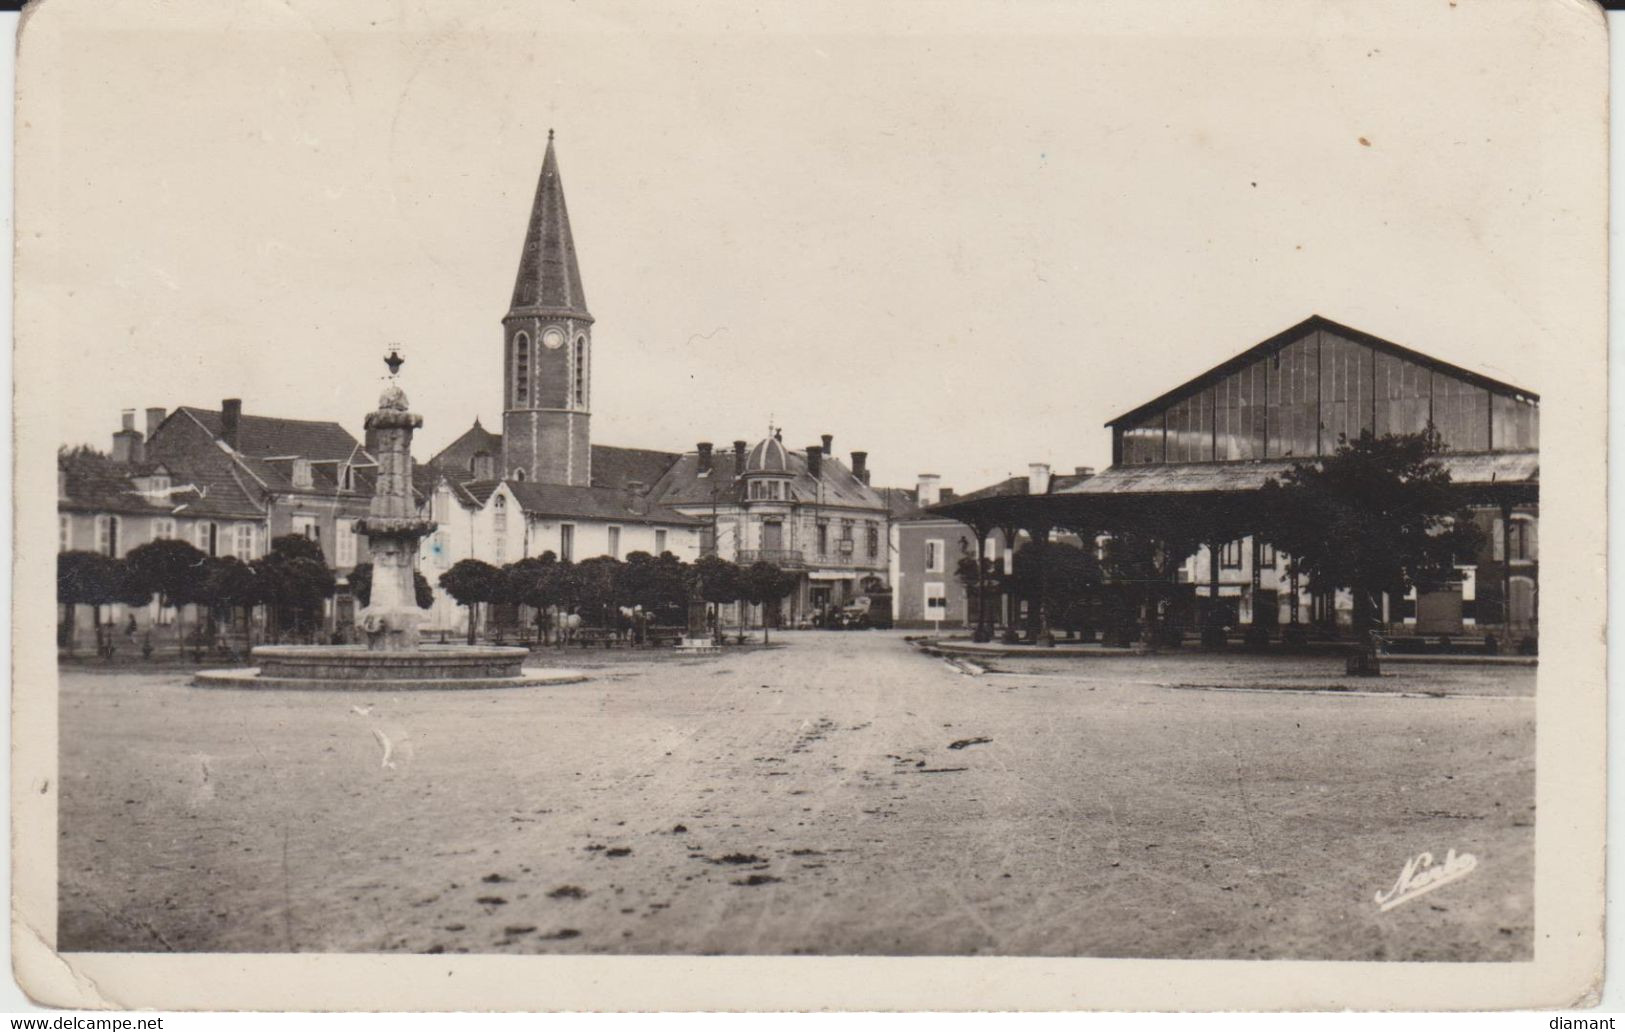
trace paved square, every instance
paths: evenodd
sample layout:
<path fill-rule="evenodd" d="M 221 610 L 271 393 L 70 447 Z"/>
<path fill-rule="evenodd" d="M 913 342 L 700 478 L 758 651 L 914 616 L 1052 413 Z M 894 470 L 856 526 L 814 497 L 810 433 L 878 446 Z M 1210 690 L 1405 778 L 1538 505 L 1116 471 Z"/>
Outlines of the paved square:
<path fill-rule="evenodd" d="M 60 944 L 64 950 L 941 954 L 1429 960 L 1527 960 L 1533 951 L 1534 669 L 1400 666 L 1374 686 L 1341 678 L 1339 661 L 1200 657 L 1003 662 L 1001 672 L 970 678 L 887 633 L 786 633 L 785 647 L 693 659 L 568 654 L 558 662 L 590 668 L 590 683 L 506 691 L 383 695 L 193 689 L 182 675 L 63 672 L 61 701 Z M 1416 853 L 1476 855 L 1471 875 L 1383 914 L 1372 900 Z"/>

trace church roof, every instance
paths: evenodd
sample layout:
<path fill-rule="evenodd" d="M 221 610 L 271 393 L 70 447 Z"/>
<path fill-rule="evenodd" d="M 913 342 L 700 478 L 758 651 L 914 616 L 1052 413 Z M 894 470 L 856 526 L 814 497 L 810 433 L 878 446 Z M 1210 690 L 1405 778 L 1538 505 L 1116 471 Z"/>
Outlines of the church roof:
<path fill-rule="evenodd" d="M 485 429 L 477 418 L 471 427 L 429 460 L 425 465 L 438 467 L 453 475 L 459 472 L 472 474 L 472 460 L 476 454 L 483 451 L 491 456 L 495 465 L 500 463 L 502 452 L 502 439 L 501 435 Z"/>
<path fill-rule="evenodd" d="M 528 225 L 509 313 L 540 311 L 590 320 L 584 293 L 552 137 L 551 129 Z"/>

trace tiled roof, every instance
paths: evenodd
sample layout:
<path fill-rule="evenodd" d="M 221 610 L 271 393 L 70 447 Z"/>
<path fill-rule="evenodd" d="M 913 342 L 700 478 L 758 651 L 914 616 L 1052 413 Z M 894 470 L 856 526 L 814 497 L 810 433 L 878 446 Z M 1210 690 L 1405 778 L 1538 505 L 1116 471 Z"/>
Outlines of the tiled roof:
<path fill-rule="evenodd" d="M 477 418 L 472 427 L 430 459 L 426 464 L 465 474 L 471 474 L 473 457 L 479 452 L 484 451 L 492 457 L 494 466 L 500 463 L 502 451 L 502 435 L 485 429 Z"/>
<path fill-rule="evenodd" d="M 461 484 L 462 490 L 480 506 L 484 506 L 488 501 L 490 497 L 500 485 L 502 481 L 494 480 L 486 480 L 484 481 L 466 481 Z"/>
<path fill-rule="evenodd" d="M 65 497 L 58 500 L 60 509 L 135 514 L 245 518 L 260 519 L 264 511 L 252 486 L 235 475 L 229 460 L 216 463 L 200 463 L 181 466 L 169 462 L 149 463 L 137 468 L 121 465 L 104 455 L 86 450 L 59 455 L 59 468 L 66 474 Z M 130 477 L 135 473 L 150 474 L 161 469 L 169 475 L 172 488 L 162 496 L 145 496 Z"/>
<path fill-rule="evenodd" d="M 695 506 L 712 504 L 714 490 L 718 504 L 730 504 L 742 498 L 741 487 L 734 474 L 735 464 L 733 451 L 713 452 L 711 473 L 704 477 L 699 476 L 697 452 L 684 453 L 660 481 L 654 494 L 664 506 Z M 884 510 L 887 504 L 876 492 L 853 475 L 848 467 L 832 456 L 822 457 L 820 477 L 815 480 L 808 470 L 806 455 L 786 450 L 787 467 L 792 476 L 791 495 L 799 503 Z"/>
<path fill-rule="evenodd" d="M 247 457 L 297 456 L 308 459 L 348 459 L 359 446 L 357 439 L 336 422 L 300 420 L 243 414 L 239 419 L 236 449 Z M 190 415 L 216 438 L 222 435 L 222 419 L 220 411 L 184 406 L 176 411 Z"/>
<path fill-rule="evenodd" d="M 592 486 L 623 489 L 629 482 L 636 481 L 651 489 L 681 457 L 678 453 L 647 449 L 627 448 L 596 444 L 591 446 Z"/>
<path fill-rule="evenodd" d="M 697 525 L 704 522 L 651 502 L 648 496 L 638 501 L 629 492 L 618 489 L 547 484 L 530 481 L 507 481 L 506 485 L 526 513 L 543 516 L 592 519 L 614 522 L 671 525 Z"/>

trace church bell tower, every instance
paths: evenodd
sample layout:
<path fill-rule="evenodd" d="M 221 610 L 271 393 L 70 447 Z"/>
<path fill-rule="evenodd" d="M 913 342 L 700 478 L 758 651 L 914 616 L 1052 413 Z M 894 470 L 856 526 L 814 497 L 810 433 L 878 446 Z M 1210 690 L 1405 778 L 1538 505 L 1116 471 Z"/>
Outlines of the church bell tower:
<path fill-rule="evenodd" d="M 530 216 L 510 307 L 504 320 L 503 478 L 582 486 L 591 485 L 590 413 L 591 331 L 593 319 L 587 309 L 553 143 L 551 130 Z"/>

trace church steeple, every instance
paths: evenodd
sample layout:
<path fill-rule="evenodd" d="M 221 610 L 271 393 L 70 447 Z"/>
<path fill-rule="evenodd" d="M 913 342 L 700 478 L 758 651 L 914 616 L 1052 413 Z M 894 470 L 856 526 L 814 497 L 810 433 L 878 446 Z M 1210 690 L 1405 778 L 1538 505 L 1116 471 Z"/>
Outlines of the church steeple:
<path fill-rule="evenodd" d="M 587 308 L 551 130 L 531 211 L 510 307 L 504 319 L 503 478 L 573 485 L 591 484 L 590 387 L 593 319 Z"/>
<path fill-rule="evenodd" d="M 568 315 L 591 321 L 584 293 L 553 140 L 551 129 L 531 211 L 509 313 Z"/>

